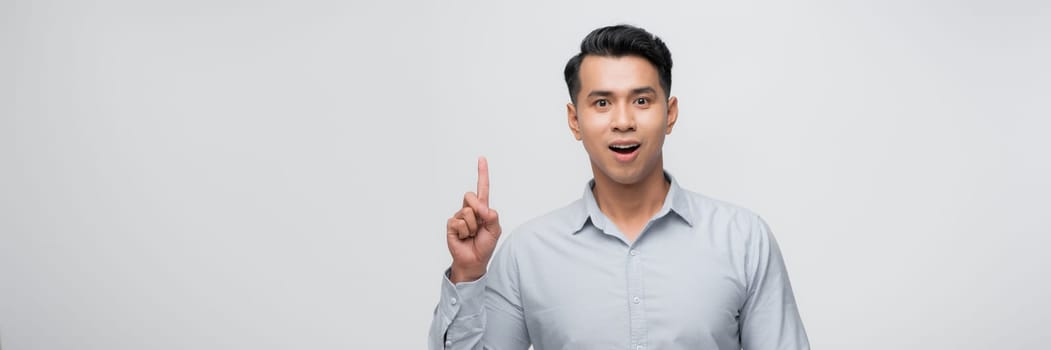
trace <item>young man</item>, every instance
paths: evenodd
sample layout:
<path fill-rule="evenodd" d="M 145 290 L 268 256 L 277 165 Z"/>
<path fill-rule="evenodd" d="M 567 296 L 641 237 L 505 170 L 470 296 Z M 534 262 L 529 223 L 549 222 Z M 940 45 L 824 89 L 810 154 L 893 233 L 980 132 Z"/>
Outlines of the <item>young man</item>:
<path fill-rule="evenodd" d="M 502 231 L 496 211 L 488 207 L 489 181 L 486 159 L 479 158 L 477 193 L 466 193 L 462 207 L 447 222 L 447 244 L 454 261 L 443 279 L 442 293 L 429 333 L 429 349 L 439 349 L 551 349 L 809 349 L 809 345 L 779 248 L 764 220 L 748 210 L 683 189 L 663 168 L 662 145 L 678 119 L 677 98 L 670 97 L 672 57 L 662 40 L 640 28 L 622 25 L 596 29 L 583 40 L 580 53 L 567 62 L 565 77 L 571 100 L 567 107 L 568 128 L 589 154 L 594 179 L 586 185 L 582 198 L 565 207 L 529 221 L 513 233 L 494 256 L 494 248 Z"/>

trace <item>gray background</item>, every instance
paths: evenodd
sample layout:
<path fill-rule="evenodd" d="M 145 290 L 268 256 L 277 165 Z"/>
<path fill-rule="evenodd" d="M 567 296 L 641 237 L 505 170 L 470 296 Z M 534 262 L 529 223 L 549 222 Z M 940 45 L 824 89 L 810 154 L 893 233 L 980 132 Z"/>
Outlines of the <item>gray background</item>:
<path fill-rule="evenodd" d="M 475 156 L 490 157 L 493 207 L 501 210 L 506 230 L 578 197 L 590 175 L 586 155 L 565 126 L 562 67 L 591 28 L 624 22 L 643 26 L 667 40 L 675 59 L 673 94 L 680 97 L 681 118 L 666 146 L 666 165 L 687 188 L 756 210 L 770 223 L 783 249 L 811 342 L 818 349 L 1007 349 L 1041 347 L 1051 342 L 1048 228 L 1051 132 L 1051 4 L 1037 1 L 806 1 L 662 3 L 606 2 L 573 3 L 266 1 L 6 1 L 0 2 L 0 114 L 0 343 L 3 349 L 250 349 L 422 348 L 439 290 L 440 272 L 450 263 L 443 225 L 475 182 Z"/>

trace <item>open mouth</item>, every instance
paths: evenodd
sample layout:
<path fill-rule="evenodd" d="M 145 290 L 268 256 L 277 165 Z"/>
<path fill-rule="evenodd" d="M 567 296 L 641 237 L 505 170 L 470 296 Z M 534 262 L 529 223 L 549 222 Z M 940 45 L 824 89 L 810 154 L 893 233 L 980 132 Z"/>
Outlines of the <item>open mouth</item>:
<path fill-rule="evenodd" d="M 608 147 L 615 152 L 621 154 L 630 154 L 639 148 L 641 146 L 638 144 L 625 144 L 621 145 L 612 145 Z"/>

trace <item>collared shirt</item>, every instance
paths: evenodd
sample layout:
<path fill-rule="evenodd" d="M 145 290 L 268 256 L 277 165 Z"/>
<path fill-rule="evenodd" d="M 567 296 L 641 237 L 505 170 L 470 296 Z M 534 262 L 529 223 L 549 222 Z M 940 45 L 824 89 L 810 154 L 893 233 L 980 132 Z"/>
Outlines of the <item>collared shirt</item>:
<path fill-rule="evenodd" d="M 746 209 L 685 190 L 670 174 L 664 173 L 671 185 L 661 209 L 645 226 L 635 240 L 630 242 L 598 208 L 593 192 L 594 180 L 589 181 L 581 200 L 529 221 L 504 238 L 503 245 L 495 252 L 485 275 L 476 281 L 451 284 L 446 270 L 439 304 L 435 310 L 428 341 L 430 349 L 476 349 L 525 350 L 531 345 L 537 350 L 566 349 L 746 349 L 809 349 L 809 343 L 797 308 L 782 255 L 769 227 L 759 216 Z"/>

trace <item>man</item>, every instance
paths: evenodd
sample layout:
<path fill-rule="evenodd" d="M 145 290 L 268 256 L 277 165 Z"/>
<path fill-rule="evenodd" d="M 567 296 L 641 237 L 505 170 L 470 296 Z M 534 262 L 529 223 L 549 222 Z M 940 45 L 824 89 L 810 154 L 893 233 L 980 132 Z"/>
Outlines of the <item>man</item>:
<path fill-rule="evenodd" d="M 748 210 L 685 190 L 663 168 L 662 149 L 665 136 L 670 134 L 678 116 L 677 97 L 670 97 L 672 59 L 662 40 L 637 27 L 621 25 L 596 29 L 583 40 L 580 53 L 568 61 L 564 74 L 572 101 L 566 105 L 569 128 L 588 153 L 594 177 L 586 186 L 582 198 L 565 207 L 529 221 L 509 236 L 495 256 L 494 249 L 502 231 L 496 210 L 488 207 L 489 181 L 487 160 L 479 158 L 477 193 L 466 193 L 462 207 L 447 222 L 447 243 L 454 262 L 446 274 L 429 335 L 430 349 L 538 349 L 809 349 L 809 345 L 778 245 L 764 221 Z"/>

